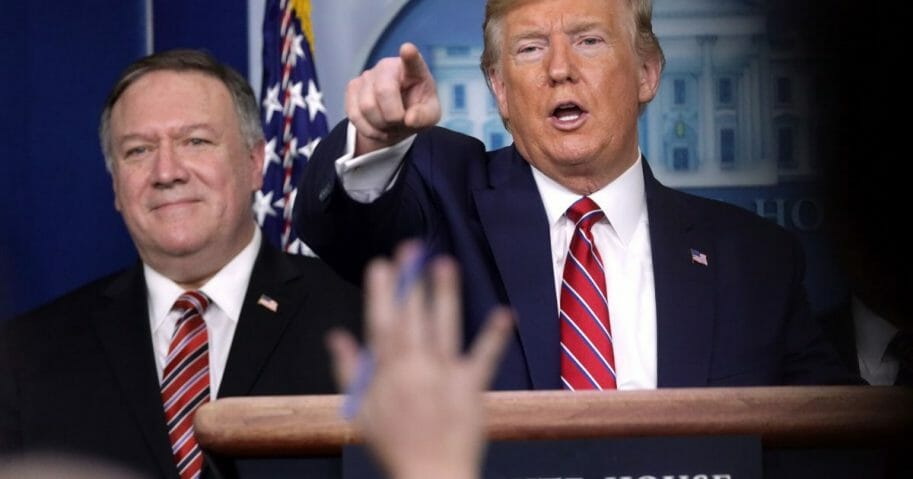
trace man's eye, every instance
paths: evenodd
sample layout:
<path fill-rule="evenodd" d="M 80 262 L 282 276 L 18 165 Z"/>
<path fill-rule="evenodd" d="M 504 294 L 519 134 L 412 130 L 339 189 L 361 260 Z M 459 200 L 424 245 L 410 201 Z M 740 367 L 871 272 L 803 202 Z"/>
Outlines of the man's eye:
<path fill-rule="evenodd" d="M 526 56 L 533 55 L 542 50 L 543 47 L 544 46 L 537 42 L 528 42 L 517 46 L 516 53 L 518 55 L 522 55 Z"/>
<path fill-rule="evenodd" d="M 582 39 L 581 43 L 587 46 L 592 46 L 601 43 L 601 39 L 594 37 L 589 37 Z"/>
<path fill-rule="evenodd" d="M 211 143 L 207 140 L 202 138 L 190 138 L 187 142 L 191 145 L 197 146 L 207 144 Z"/>
<path fill-rule="evenodd" d="M 520 47 L 514 55 L 515 60 L 521 62 L 536 62 L 540 60 L 543 56 L 544 48 L 537 46 Z"/>
<path fill-rule="evenodd" d="M 128 149 L 125 153 L 124 157 L 129 157 L 143 154 L 149 150 L 148 147 L 142 146 L 137 146 L 139 147 L 135 147 Z"/>

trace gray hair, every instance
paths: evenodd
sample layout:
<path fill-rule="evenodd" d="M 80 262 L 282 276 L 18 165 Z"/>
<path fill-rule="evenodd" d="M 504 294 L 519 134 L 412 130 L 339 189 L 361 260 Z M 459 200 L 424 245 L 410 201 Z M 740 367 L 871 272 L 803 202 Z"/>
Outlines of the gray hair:
<path fill-rule="evenodd" d="M 141 77 L 151 72 L 157 71 L 198 72 L 220 80 L 228 89 L 239 121 L 241 134 L 247 148 L 251 149 L 260 141 L 264 139 L 260 118 L 259 105 L 251 87 L 245 78 L 230 66 L 221 63 L 208 53 L 199 50 L 177 49 L 153 54 L 139 59 L 125 69 L 111 90 L 105 102 L 100 121 L 99 136 L 107 170 L 112 173 L 113 163 L 110 126 L 112 109 L 126 89 Z"/>

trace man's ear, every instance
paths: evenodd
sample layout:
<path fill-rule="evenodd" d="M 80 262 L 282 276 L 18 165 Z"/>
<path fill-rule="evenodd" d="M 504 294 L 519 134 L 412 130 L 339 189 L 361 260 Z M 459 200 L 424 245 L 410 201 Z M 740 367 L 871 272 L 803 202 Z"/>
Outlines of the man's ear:
<path fill-rule="evenodd" d="M 659 54 L 651 54 L 642 59 L 640 67 L 639 103 L 644 104 L 652 100 L 656 95 L 659 86 L 662 68 Z"/>

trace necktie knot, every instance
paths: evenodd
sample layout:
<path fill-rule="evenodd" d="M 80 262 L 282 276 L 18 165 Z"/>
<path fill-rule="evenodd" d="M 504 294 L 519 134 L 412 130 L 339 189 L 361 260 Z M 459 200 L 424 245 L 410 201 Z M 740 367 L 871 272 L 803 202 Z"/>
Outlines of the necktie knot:
<path fill-rule="evenodd" d="M 566 214 L 569 219 L 574 222 L 576 227 L 588 232 L 592 226 L 594 224 L 605 216 L 602 210 L 593 200 L 585 196 L 579 199 L 567 210 Z"/>
<path fill-rule="evenodd" d="M 179 324 L 196 313 L 202 317 L 209 305 L 211 301 L 205 294 L 200 291 L 185 291 L 174 303 L 173 309 L 180 312 Z"/>

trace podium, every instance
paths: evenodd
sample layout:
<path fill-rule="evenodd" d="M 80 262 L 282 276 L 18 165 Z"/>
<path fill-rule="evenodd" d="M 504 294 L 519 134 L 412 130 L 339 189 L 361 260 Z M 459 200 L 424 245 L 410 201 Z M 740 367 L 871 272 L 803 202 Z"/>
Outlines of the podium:
<path fill-rule="evenodd" d="M 908 443 L 913 426 L 913 388 L 862 386 L 826 386 L 822 387 L 771 387 L 664 389 L 645 391 L 586 392 L 542 391 L 488 392 L 484 398 L 487 410 L 487 433 L 490 440 L 568 439 L 674 436 L 720 436 L 743 435 L 759 437 L 764 448 L 807 448 L 838 447 L 894 448 Z M 226 398 L 204 405 L 196 414 L 194 422 L 199 443 L 207 450 L 219 455 L 238 457 L 272 457 L 340 454 L 343 446 L 361 443 L 359 432 L 339 415 L 342 395 L 285 396 Z"/>

